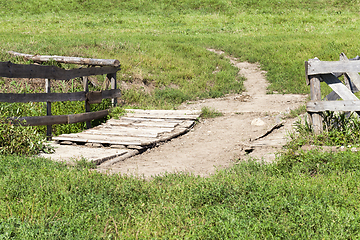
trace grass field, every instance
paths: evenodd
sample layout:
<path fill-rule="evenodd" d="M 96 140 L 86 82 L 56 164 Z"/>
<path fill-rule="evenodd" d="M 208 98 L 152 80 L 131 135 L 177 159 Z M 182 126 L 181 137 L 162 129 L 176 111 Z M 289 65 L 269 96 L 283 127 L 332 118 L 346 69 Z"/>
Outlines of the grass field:
<path fill-rule="evenodd" d="M 315 57 L 324 60 L 337 60 L 342 51 L 350 58 L 359 54 L 359 13 L 360 1 L 340 0 L 297 1 L 293 0 L 234 1 L 218 0 L 147 1 L 89 0 L 37 0 L 21 1 L 0 1 L 0 60 L 22 62 L 5 54 L 9 50 L 34 54 L 47 54 L 120 59 L 123 68 L 117 75 L 119 82 L 135 87 L 123 90 L 125 104 L 148 108 L 174 108 L 186 100 L 222 96 L 228 93 L 239 93 L 243 91 L 243 78 L 237 76 L 237 70 L 224 58 L 208 51 L 207 48 L 219 49 L 244 61 L 259 62 L 271 84 L 268 90 L 283 93 L 309 93 L 304 77 L 304 60 Z M 39 158 L 0 155 L 0 238 L 7 239 L 237 239 L 357 239 L 359 235 L 359 175 L 359 153 L 349 151 L 333 154 L 314 151 L 303 153 L 292 146 L 272 164 L 261 164 L 254 162 L 243 162 L 206 178 L 182 174 L 166 174 L 147 181 L 133 177 L 99 174 L 82 161 L 72 167 Z M 1 115 L 29 114 L 43 111 L 36 105 L 1 104 Z M 347 134 L 339 135 L 336 129 L 324 139 L 338 143 L 349 143 L 349 129 L 341 130 Z M 54 109 L 58 114 L 82 111 L 82 105 L 61 103 Z M 306 141 L 320 143 L 321 139 L 302 139 L 292 142 L 297 146 Z M 79 130 L 82 126 L 77 126 L 62 132 Z M 0 125 L 3 131 L 6 126 L 13 132 L 13 126 Z M 24 91 L 14 86 L 14 91 Z M 109 107 L 104 102 L 102 108 Z"/>

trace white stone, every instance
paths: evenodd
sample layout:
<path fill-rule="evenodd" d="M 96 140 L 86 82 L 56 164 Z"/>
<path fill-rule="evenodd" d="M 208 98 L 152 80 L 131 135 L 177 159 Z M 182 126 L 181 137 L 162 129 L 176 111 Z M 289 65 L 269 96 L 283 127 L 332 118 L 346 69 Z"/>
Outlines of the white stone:
<path fill-rule="evenodd" d="M 261 126 L 265 125 L 265 122 L 259 118 L 255 118 L 257 119 L 252 120 L 251 125 L 257 126 Z"/>

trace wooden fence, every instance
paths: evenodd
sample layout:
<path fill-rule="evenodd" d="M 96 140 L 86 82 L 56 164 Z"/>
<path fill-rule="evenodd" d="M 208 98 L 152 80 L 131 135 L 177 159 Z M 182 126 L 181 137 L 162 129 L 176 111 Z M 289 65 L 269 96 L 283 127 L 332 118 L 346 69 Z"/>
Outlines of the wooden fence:
<path fill-rule="evenodd" d="M 323 130 L 321 112 L 328 111 L 354 111 L 360 113 L 360 100 L 353 94 L 360 89 L 360 77 L 358 73 L 360 72 L 360 64 L 359 57 L 349 60 L 344 53 L 340 53 L 340 61 L 321 61 L 316 58 L 305 62 L 306 80 L 307 83 L 310 87 L 311 101 L 307 103 L 307 111 L 310 116 L 310 121 L 315 133 L 319 135 Z M 320 82 L 324 81 L 334 91 L 325 97 L 327 101 L 321 101 L 321 93 Z M 344 75 L 344 84 L 337 78 L 342 75 Z M 335 101 L 340 98 L 344 101 Z"/>
<path fill-rule="evenodd" d="M 86 122 L 87 129 L 91 127 L 91 120 L 102 118 L 106 116 L 109 110 L 104 110 L 95 112 L 91 112 L 90 108 L 90 104 L 100 103 L 104 99 L 111 99 L 114 107 L 117 103 L 116 99 L 121 96 L 121 90 L 117 89 L 116 78 L 116 74 L 120 69 L 120 61 L 111 59 L 95 59 L 71 57 L 59 56 L 48 56 L 32 55 L 13 52 L 8 52 L 9 54 L 38 62 L 45 62 L 50 60 L 65 63 L 84 65 L 88 65 L 90 67 L 66 70 L 53 66 L 47 66 L 32 64 L 16 64 L 9 62 L 0 62 L 0 77 L 15 78 L 40 78 L 45 80 L 45 93 L 20 94 L 10 93 L 0 93 L 0 102 L 6 102 L 10 103 L 19 102 L 46 102 L 47 116 L 30 116 L 13 119 L 15 121 L 22 122 L 25 120 L 24 124 L 30 126 L 47 125 L 47 132 L 48 140 L 52 135 L 52 125 L 57 124 L 66 124 L 82 122 Z M 85 101 L 85 113 L 66 115 L 51 115 L 51 103 L 59 101 Z M 51 80 L 69 80 L 75 78 L 82 78 L 83 82 L 84 91 L 71 93 L 51 93 Z M 88 76 L 95 75 L 105 75 L 111 84 L 111 90 L 95 91 L 89 91 L 88 84 Z"/>

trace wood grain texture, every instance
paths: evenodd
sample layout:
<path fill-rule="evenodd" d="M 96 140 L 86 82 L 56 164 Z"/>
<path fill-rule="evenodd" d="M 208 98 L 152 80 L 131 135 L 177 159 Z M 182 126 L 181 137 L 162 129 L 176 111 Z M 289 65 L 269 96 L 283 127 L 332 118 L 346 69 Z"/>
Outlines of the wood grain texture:
<path fill-rule="evenodd" d="M 120 69 L 116 67 L 99 67 L 85 68 L 73 69 L 67 70 L 59 68 L 55 66 L 46 66 L 30 64 L 31 65 L 19 64 L 14 64 L 10 62 L 0 62 L 0 77 L 17 78 L 38 78 L 60 80 L 68 80 L 80 77 L 94 75 L 101 75 L 111 73 L 115 73 Z"/>
<path fill-rule="evenodd" d="M 68 93 L 41 93 L 25 94 L 5 93 L 0 93 L 0 102 L 9 102 L 7 103 L 22 102 L 24 103 L 29 102 L 48 102 L 71 101 L 86 101 L 87 97 L 85 90 L 80 92 Z M 115 89 L 113 90 L 105 90 L 101 92 L 102 99 L 107 99 L 121 96 L 121 89 Z"/>
<path fill-rule="evenodd" d="M 307 103 L 307 111 L 310 112 L 314 112 L 333 111 L 360 111 L 360 100 L 356 101 L 311 101 Z"/>
<path fill-rule="evenodd" d="M 79 114 L 65 115 L 40 116 L 30 117 L 10 118 L 13 122 L 19 124 L 27 126 L 53 125 L 56 124 L 67 124 L 72 123 L 83 122 L 95 119 L 103 118 L 104 117 L 108 114 L 108 110 L 101 110 L 103 111 L 92 112 Z"/>
<path fill-rule="evenodd" d="M 314 101 L 321 101 L 321 94 L 320 81 L 317 75 L 310 77 L 310 90 L 311 100 Z M 319 113 L 310 113 L 310 118 L 313 129 L 315 134 L 320 134 L 323 130 L 322 119 Z"/>
<path fill-rule="evenodd" d="M 110 66 L 118 67 L 121 65 L 120 64 L 119 60 L 115 59 L 100 59 L 86 58 L 74 57 L 50 55 L 35 55 L 20 53 L 12 51 L 8 51 L 8 53 L 14 56 L 17 56 L 22 57 L 29 60 L 33 60 L 35 62 L 46 62 L 52 60 L 57 62 L 75 64 L 83 65 Z"/>
<path fill-rule="evenodd" d="M 146 111 L 146 118 L 122 116 L 120 119 L 111 119 L 101 125 L 78 134 L 64 134 L 54 138 L 54 140 L 60 141 L 83 142 L 88 142 L 117 145 L 152 146 L 161 142 L 167 141 L 171 139 L 187 132 L 195 123 L 195 121 L 186 119 L 182 120 L 167 119 L 166 116 L 172 115 L 175 116 L 186 113 L 183 111 L 178 112 L 171 110 L 169 111 L 165 110 L 161 111 L 157 110 L 140 110 L 138 115 L 144 115 L 144 111 Z M 148 118 L 150 115 L 156 116 L 159 118 Z M 133 111 L 131 114 L 135 114 Z"/>
<path fill-rule="evenodd" d="M 352 93 L 350 89 L 349 89 L 337 78 L 334 75 L 330 74 L 325 74 L 321 75 L 321 77 L 328 85 L 330 87 L 344 100 L 358 100 L 358 98 Z M 312 98 L 312 100 L 313 100 L 315 101 L 316 100 Z M 320 97 L 321 99 L 321 94 Z M 320 99 L 315 99 L 318 100 Z"/>
<path fill-rule="evenodd" d="M 307 73 L 309 76 L 311 75 L 326 74 L 334 72 L 338 72 L 342 73 L 349 72 L 353 72 L 357 73 L 360 72 L 360 61 L 351 61 L 347 62 L 343 61 L 313 61 L 309 60 L 307 63 Z"/>

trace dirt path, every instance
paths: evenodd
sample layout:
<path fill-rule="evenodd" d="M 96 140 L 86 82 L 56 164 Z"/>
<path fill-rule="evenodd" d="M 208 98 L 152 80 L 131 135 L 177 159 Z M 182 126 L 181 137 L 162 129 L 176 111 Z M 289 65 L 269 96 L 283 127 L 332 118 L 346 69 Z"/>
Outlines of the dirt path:
<path fill-rule="evenodd" d="M 266 95 L 267 82 L 265 78 L 265 72 L 260 70 L 258 65 L 245 62 L 238 62 L 237 59 L 228 57 L 233 65 L 239 68 L 239 73 L 247 79 L 244 84 L 247 91 L 240 95 L 230 95 L 223 98 L 204 100 L 186 103 L 180 106 L 180 109 L 200 109 L 207 106 L 223 113 L 222 117 L 201 120 L 190 132 L 186 134 L 136 156 L 117 163 L 110 167 L 98 166 L 99 171 L 113 173 L 130 174 L 145 177 L 162 174 L 166 172 L 189 172 L 196 175 L 206 176 L 215 172 L 217 168 L 223 168 L 229 166 L 239 159 L 253 157 L 262 158 L 266 161 L 272 161 L 275 157 L 274 153 L 286 142 L 286 133 L 291 130 L 294 119 L 281 120 L 285 113 L 297 108 L 305 102 L 307 96 L 290 94 L 282 95 L 278 94 Z M 262 136 L 274 126 L 280 123 L 284 126 L 274 130 L 268 135 L 257 140 L 254 140 Z M 223 54 L 222 52 L 209 49 L 218 54 Z"/>

